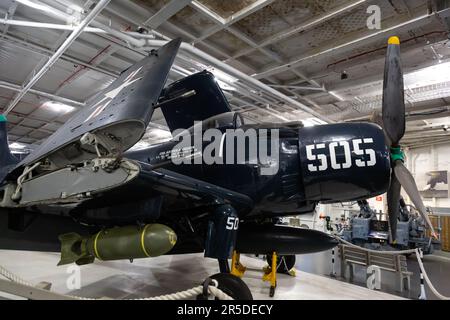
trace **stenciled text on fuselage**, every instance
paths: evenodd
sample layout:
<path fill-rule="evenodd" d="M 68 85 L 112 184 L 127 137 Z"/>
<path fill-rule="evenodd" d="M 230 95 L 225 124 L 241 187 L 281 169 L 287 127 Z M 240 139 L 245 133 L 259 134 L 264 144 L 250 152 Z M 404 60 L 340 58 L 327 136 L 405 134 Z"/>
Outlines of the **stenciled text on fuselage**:
<path fill-rule="evenodd" d="M 214 128 L 203 130 L 202 122 L 195 122 L 194 126 L 190 130 L 182 129 L 178 129 L 173 132 L 174 139 L 177 143 L 171 150 L 166 152 L 165 158 L 171 160 L 175 165 L 188 164 L 202 164 L 211 165 L 215 164 L 240 165 L 253 165 L 258 166 L 261 175 L 274 175 L 278 172 L 279 166 L 279 129 L 256 129 L 252 128 L 244 129 L 239 128 L 221 130 Z"/>

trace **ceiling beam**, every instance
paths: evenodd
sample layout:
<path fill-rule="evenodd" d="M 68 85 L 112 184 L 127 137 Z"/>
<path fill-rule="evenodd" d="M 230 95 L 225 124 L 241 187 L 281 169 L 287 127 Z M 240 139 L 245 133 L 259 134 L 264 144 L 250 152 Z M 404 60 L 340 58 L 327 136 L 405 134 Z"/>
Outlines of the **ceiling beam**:
<path fill-rule="evenodd" d="M 0 37 L 0 41 L 8 42 L 8 43 L 18 47 L 24 50 L 27 50 L 31 52 L 50 57 L 54 54 L 54 51 L 46 47 L 36 43 L 32 43 L 27 40 L 18 37 L 10 34 L 6 34 L 2 40 Z M 100 67 L 93 66 L 86 62 L 73 57 L 66 54 L 63 54 L 60 59 L 71 63 L 84 66 L 88 68 L 96 71 L 113 77 L 116 77 L 120 74 Z"/>
<path fill-rule="evenodd" d="M 394 21 L 395 25 L 373 32 L 367 34 L 367 30 L 363 32 L 364 35 L 355 39 L 355 35 L 348 35 L 347 38 L 338 44 L 331 43 L 303 55 L 302 57 L 293 59 L 281 65 L 277 65 L 269 66 L 251 76 L 258 79 L 266 78 L 273 75 L 290 70 L 299 66 L 307 63 L 314 59 L 325 56 L 335 55 L 342 52 L 347 51 L 357 46 L 362 46 L 381 38 L 385 38 L 396 33 L 400 30 L 409 30 L 429 23 L 430 19 L 437 19 L 433 14 L 429 14 L 421 15 L 415 18 L 411 19 L 406 14 L 402 16 L 396 16 Z M 450 10 L 446 10 L 445 14 L 449 14 Z M 398 23 L 399 20 L 403 22 Z"/>
<path fill-rule="evenodd" d="M 7 115 L 17 104 L 29 90 L 54 64 L 64 52 L 76 39 L 83 31 L 83 29 L 89 25 L 101 11 L 106 7 L 110 0 L 100 0 L 98 4 L 94 8 L 69 36 L 50 59 L 47 62 L 35 75 L 32 79 L 31 79 L 25 84 L 23 89 L 19 92 L 15 98 L 8 106 L 4 113 Z"/>
<path fill-rule="evenodd" d="M 255 41 L 248 36 L 237 28 L 228 24 L 223 21 L 224 19 L 219 16 L 214 12 L 205 6 L 195 1 L 190 5 L 197 9 L 201 13 L 213 20 L 218 26 L 218 28 L 215 28 L 216 32 L 224 29 L 232 34 L 249 45 L 254 49 L 259 51 L 278 63 L 285 63 L 284 59 L 278 54 L 268 49 L 258 45 Z M 290 71 L 292 71 L 298 76 L 307 81 L 312 85 L 317 88 L 324 92 L 330 93 L 325 89 L 320 84 L 313 80 L 307 78 L 299 71 L 294 69 Z M 207 37 L 203 36 L 199 38 L 196 40 L 198 41 L 204 40 Z M 267 5 L 268 3 L 261 1 L 261 5 Z M 313 101 L 307 97 L 306 100 Z M 225 60 L 227 63 L 230 59 Z M 236 23 L 236 19 L 232 21 Z M 242 18 L 245 15 L 241 15 Z"/>
<path fill-rule="evenodd" d="M 14 17 L 18 4 L 18 2 L 17 1 L 13 1 L 6 12 L 3 12 L 5 19 L 11 19 Z M 4 29 L 3 28 L 2 36 L 0 36 L 1 39 L 8 31 L 9 27 L 9 25 L 6 25 Z"/>
<path fill-rule="evenodd" d="M 174 15 L 186 7 L 193 0 L 172 0 L 164 6 L 158 11 L 149 18 L 143 22 L 143 26 L 149 26 L 150 28 L 155 29 L 165 22 Z"/>
<path fill-rule="evenodd" d="M 52 29 L 59 30 L 63 30 L 72 31 L 76 29 L 76 26 L 71 25 L 59 24 L 41 22 L 22 20 L 8 19 L 4 18 L 0 18 L 0 24 L 8 26 L 12 25 L 14 26 L 18 26 L 34 28 Z M 99 28 L 88 27 L 82 31 L 84 32 L 106 33 L 105 31 Z"/>
<path fill-rule="evenodd" d="M 217 14 L 206 6 L 202 4 L 197 1 L 192 1 L 191 7 L 195 8 L 197 11 L 202 12 L 206 14 L 212 19 L 216 22 L 216 26 L 211 27 L 210 29 L 205 31 L 195 42 L 199 42 L 224 29 L 241 20 L 259 10 L 269 5 L 275 1 L 273 0 L 258 0 L 246 7 L 233 14 L 229 18 L 224 18 Z"/>
<path fill-rule="evenodd" d="M 216 23 L 216 27 L 214 27 L 205 34 L 202 35 L 194 40 L 194 44 L 203 41 L 208 37 L 213 34 L 225 29 L 238 38 L 248 44 L 253 48 L 256 48 L 257 43 L 248 36 L 238 29 L 226 23 L 226 20 L 222 18 L 203 4 L 194 1 L 191 5 L 199 12 L 212 20 Z M 280 63 L 283 62 L 282 58 L 276 53 L 264 48 L 257 49 L 267 56 L 276 61 Z M 267 5 L 266 1 L 262 1 L 263 4 Z M 241 15 L 242 19 L 245 15 Z M 237 22 L 236 18 L 233 22 Z M 227 57 L 231 59 L 231 56 Z M 230 59 L 224 60 L 226 61 Z"/>
<path fill-rule="evenodd" d="M 338 7 L 324 13 L 318 16 L 308 20 L 301 24 L 289 28 L 267 38 L 257 44 L 254 48 L 246 49 L 241 50 L 234 54 L 231 59 L 236 59 L 240 57 L 248 54 L 257 49 L 262 48 L 285 39 L 296 34 L 299 34 L 306 31 L 316 27 L 330 20 L 340 16 L 350 11 L 369 1 L 367 0 L 353 0 L 342 5 Z"/>

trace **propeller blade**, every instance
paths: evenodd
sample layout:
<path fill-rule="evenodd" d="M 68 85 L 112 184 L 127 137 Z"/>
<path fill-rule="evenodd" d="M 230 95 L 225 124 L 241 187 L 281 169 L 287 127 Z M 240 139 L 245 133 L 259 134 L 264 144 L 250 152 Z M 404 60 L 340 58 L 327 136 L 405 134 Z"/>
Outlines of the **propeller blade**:
<path fill-rule="evenodd" d="M 387 135 L 386 132 L 383 127 L 384 127 L 382 115 L 381 113 L 374 111 L 371 115 L 370 119 L 368 120 L 371 122 L 377 124 L 381 127 L 383 128 L 383 130 L 385 138 L 386 145 L 389 147 L 393 144 L 392 143 L 390 139 Z"/>
<path fill-rule="evenodd" d="M 383 96 L 382 109 L 383 127 L 392 144 L 390 146 L 398 146 L 399 142 L 404 135 L 405 131 L 405 114 L 404 91 L 404 87 L 402 67 L 400 55 L 400 41 L 398 37 L 391 37 L 388 42 L 387 56 L 386 56 L 383 87 Z"/>
<path fill-rule="evenodd" d="M 391 242 L 394 242 L 396 239 L 397 224 L 399 215 L 399 203 L 400 197 L 401 185 L 395 175 L 395 171 L 392 171 L 390 187 L 387 193 L 388 211 L 389 222 L 391 237 Z"/>
<path fill-rule="evenodd" d="M 394 169 L 395 175 L 398 180 L 410 198 L 416 208 L 430 229 L 433 237 L 437 238 L 437 235 L 431 222 L 428 216 L 427 211 L 424 205 L 413 177 L 409 171 L 404 165 L 402 161 L 396 161 L 394 165 Z"/>

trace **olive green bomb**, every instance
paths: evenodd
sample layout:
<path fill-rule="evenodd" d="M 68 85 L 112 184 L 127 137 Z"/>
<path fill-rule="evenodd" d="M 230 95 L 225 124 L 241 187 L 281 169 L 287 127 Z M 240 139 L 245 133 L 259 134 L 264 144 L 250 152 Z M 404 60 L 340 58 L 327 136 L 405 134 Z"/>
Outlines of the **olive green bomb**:
<path fill-rule="evenodd" d="M 159 256 L 167 253 L 173 248 L 177 241 L 177 237 L 174 231 L 167 226 L 160 224 L 148 224 L 142 227 L 132 226 L 118 227 L 102 230 L 92 236 L 84 237 L 76 233 L 70 233 L 58 236 L 61 243 L 61 258 L 58 265 L 62 265 L 74 263 L 81 265 L 93 263 L 96 258 L 100 260 L 110 260 L 133 259 Z"/>

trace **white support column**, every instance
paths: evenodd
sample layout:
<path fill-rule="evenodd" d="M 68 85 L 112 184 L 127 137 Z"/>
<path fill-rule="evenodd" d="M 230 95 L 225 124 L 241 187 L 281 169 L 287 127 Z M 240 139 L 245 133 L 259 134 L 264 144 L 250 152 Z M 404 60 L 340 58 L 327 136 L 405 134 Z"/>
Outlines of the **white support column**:
<path fill-rule="evenodd" d="M 427 300 L 425 288 L 424 283 L 424 278 L 421 268 L 420 271 L 420 294 L 418 298 L 420 300 Z M 423 253 L 422 249 L 419 248 L 419 257 L 418 257 L 422 262 L 423 264 Z"/>
<path fill-rule="evenodd" d="M 332 248 L 332 270 L 330 276 L 334 278 L 336 278 L 335 261 L 335 256 L 336 258 L 335 252 L 335 248 Z"/>

